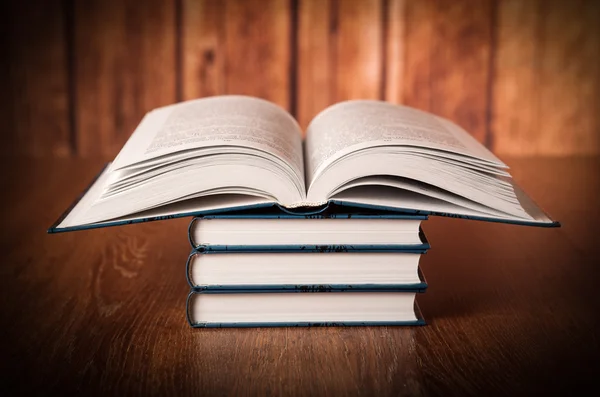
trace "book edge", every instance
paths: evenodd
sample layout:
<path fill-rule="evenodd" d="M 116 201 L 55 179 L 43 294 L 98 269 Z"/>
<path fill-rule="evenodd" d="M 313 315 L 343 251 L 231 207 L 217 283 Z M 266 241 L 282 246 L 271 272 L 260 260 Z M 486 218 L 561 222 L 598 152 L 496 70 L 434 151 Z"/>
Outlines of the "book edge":
<path fill-rule="evenodd" d="M 544 227 L 561 227 L 560 222 L 554 220 L 526 193 L 512 180 L 514 187 L 542 214 L 551 222 L 504 219 L 491 217 L 463 215 L 459 214 L 404 208 L 355 203 L 331 198 L 326 205 L 317 207 L 308 211 L 293 211 L 283 207 L 277 203 L 263 203 L 209 210 L 199 211 L 127 220 L 120 220 L 59 228 L 58 226 L 69 214 L 87 193 L 111 163 L 106 163 L 88 185 L 47 230 L 49 234 L 73 231 L 84 230 L 164 220 L 185 217 L 253 217 L 257 218 L 274 217 L 313 217 L 323 214 L 334 204 L 340 207 L 336 212 L 325 215 L 329 217 L 386 218 L 415 218 L 426 219 L 430 216 L 439 216 L 473 220 L 529 226 Z M 244 215 L 244 211 L 259 209 L 265 209 L 274 207 L 279 210 L 281 214 L 274 214 L 262 215 L 258 214 Z M 375 211 L 385 211 L 385 214 L 351 214 L 352 210 L 356 210 L 367 209 Z M 232 215 L 231 212 L 241 212 Z"/>
<path fill-rule="evenodd" d="M 87 186 L 63 212 L 53 224 L 47 229 L 47 233 L 50 234 L 58 233 L 63 231 L 63 229 L 70 229 L 68 228 L 57 228 L 63 221 L 77 205 L 94 185 L 100 177 L 105 171 L 111 163 L 106 163 L 97 174 L 93 177 L 91 181 Z"/>
<path fill-rule="evenodd" d="M 344 326 L 352 327 L 353 326 L 421 326 L 426 325 L 426 323 L 416 299 L 414 300 L 413 309 L 415 314 L 416 320 L 402 321 L 358 321 L 336 322 L 254 322 L 250 323 L 246 322 L 228 323 L 194 323 L 191 318 L 191 302 L 194 296 L 208 292 L 199 292 L 191 290 L 188 295 L 186 301 L 186 318 L 190 327 L 195 328 L 251 328 L 274 327 L 321 327 Z"/>
<path fill-rule="evenodd" d="M 326 245 L 311 244 L 295 245 L 294 244 L 288 245 L 200 245 L 192 248 L 199 252 L 210 252 L 219 253 L 234 252 L 238 253 L 243 252 L 278 252 L 282 253 L 289 252 L 325 253 L 334 252 L 400 252 L 424 254 L 431 248 L 428 242 L 414 245 L 400 245 L 384 244 L 380 245 L 370 244 L 334 245 L 330 244 Z"/>

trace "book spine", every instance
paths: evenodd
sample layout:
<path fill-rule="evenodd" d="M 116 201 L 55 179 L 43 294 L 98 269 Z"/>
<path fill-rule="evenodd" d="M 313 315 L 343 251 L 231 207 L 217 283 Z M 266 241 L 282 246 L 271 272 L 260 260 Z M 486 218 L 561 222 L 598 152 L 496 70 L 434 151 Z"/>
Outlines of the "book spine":
<path fill-rule="evenodd" d="M 196 249 L 201 246 L 195 242 L 193 238 L 193 232 L 194 224 L 200 219 L 202 218 L 198 217 L 193 217 L 188 227 L 188 240 L 190 244 L 193 249 Z"/>
<path fill-rule="evenodd" d="M 193 249 L 186 261 L 186 266 L 185 264 L 186 272 L 186 279 L 188 283 L 188 284 L 191 288 L 195 288 L 196 283 L 193 281 L 192 276 L 192 266 L 193 260 L 196 256 L 197 255 L 202 254 Z"/>

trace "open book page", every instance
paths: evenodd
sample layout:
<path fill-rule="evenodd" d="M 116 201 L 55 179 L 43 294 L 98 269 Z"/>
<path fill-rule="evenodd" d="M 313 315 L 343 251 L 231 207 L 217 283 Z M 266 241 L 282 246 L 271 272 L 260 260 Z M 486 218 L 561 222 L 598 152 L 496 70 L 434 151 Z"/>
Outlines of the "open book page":
<path fill-rule="evenodd" d="M 219 194 L 217 195 L 212 195 L 198 199 L 189 199 L 181 201 L 177 201 L 160 207 L 124 216 L 114 220 L 119 222 L 160 217 L 181 216 L 202 211 L 212 211 L 222 209 L 240 208 L 240 209 L 253 207 L 266 204 L 272 201 L 261 197 L 248 195 L 226 194 Z M 56 228 L 59 229 L 70 228 L 84 225 L 87 223 L 80 220 L 86 216 L 86 214 L 96 199 L 97 200 L 106 181 L 109 173 L 108 171 L 109 167 L 106 167 L 94 183 L 90 186 L 88 190 L 59 223 Z M 102 225 L 101 222 L 96 225 Z"/>
<path fill-rule="evenodd" d="M 261 201 L 278 202 L 290 205 L 303 201 L 305 194 L 304 171 L 301 132 L 296 122 L 286 111 L 274 104 L 261 99 L 243 96 L 219 96 L 190 101 L 157 109 L 147 114 L 105 174 L 77 205 L 68 221 L 71 226 L 128 219 L 142 212 L 152 211 L 167 215 L 161 208 L 184 200 L 202 210 L 204 198 L 215 195 L 227 195 L 260 197 Z"/>
<path fill-rule="evenodd" d="M 387 186 L 420 193 L 422 198 L 433 198 L 449 203 L 448 212 L 452 212 L 457 205 L 495 217 L 507 217 L 519 219 L 531 219 L 531 215 L 526 211 L 516 195 L 510 180 L 510 175 L 505 171 L 506 165 L 460 127 L 447 120 L 419 110 L 379 101 L 365 100 L 354 100 L 335 105 L 320 113 L 310 124 L 307 133 L 305 159 L 309 184 L 307 198 L 308 203 L 320 203 L 336 197 L 347 189 L 355 189 L 361 186 Z M 396 207 L 405 207 L 407 202 L 397 202 Z M 407 198 L 397 195 L 398 200 Z M 435 189 L 423 188 L 429 185 Z M 415 204 L 415 209 L 423 209 Z"/>
<path fill-rule="evenodd" d="M 390 208 L 422 211 L 433 214 L 449 216 L 461 216 L 469 218 L 487 220 L 506 221 L 513 223 L 554 226 L 558 225 L 531 200 L 518 186 L 514 184 L 514 189 L 528 217 L 523 218 L 505 214 L 471 203 L 473 205 L 466 205 L 462 202 L 448 200 L 445 193 L 441 192 L 441 195 L 421 194 L 418 190 L 411 187 L 404 189 L 393 188 L 391 184 L 381 184 L 377 186 L 362 186 L 336 194 L 335 200 L 344 204 L 364 206 L 374 206 L 388 209 Z"/>
<path fill-rule="evenodd" d="M 333 105 L 314 118 L 307 131 L 305 162 L 307 171 L 306 180 L 312 182 L 319 173 L 331 163 L 349 153 L 370 147 L 394 145 L 403 145 L 440 150 L 471 157 L 476 161 L 498 167 L 506 167 L 502 162 L 461 128 L 444 119 L 416 109 L 375 100 L 354 100 Z"/>
<path fill-rule="evenodd" d="M 112 171 L 144 162 L 159 159 L 164 156 L 201 148 L 220 147 L 220 152 L 227 151 L 222 148 L 235 146 L 257 149 L 277 156 L 292 167 L 300 180 L 304 180 L 303 174 L 304 170 L 302 148 L 301 131 L 297 123 L 289 113 L 271 102 L 256 98 L 234 95 L 213 97 L 189 101 L 156 109 L 147 114 L 112 164 Z"/>

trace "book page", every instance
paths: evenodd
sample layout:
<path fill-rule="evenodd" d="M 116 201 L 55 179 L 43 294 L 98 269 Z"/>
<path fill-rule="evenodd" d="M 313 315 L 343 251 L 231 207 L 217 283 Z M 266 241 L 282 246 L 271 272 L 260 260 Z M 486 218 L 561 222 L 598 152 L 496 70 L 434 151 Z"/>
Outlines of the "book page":
<path fill-rule="evenodd" d="M 238 146 L 252 148 L 275 155 L 290 165 L 302 181 L 304 171 L 301 134 L 300 128 L 292 116 L 283 109 L 272 103 L 261 99 L 244 96 L 218 96 L 184 102 L 150 111 L 144 118 L 113 163 L 114 170 L 130 166 L 135 164 L 192 149 L 228 146 Z"/>
<path fill-rule="evenodd" d="M 441 150 L 470 157 L 498 167 L 506 167 L 503 163 L 465 131 L 447 120 L 416 109 L 374 100 L 353 100 L 334 105 L 320 113 L 309 125 L 307 132 L 305 160 L 307 172 L 307 181 L 312 181 L 328 165 L 345 155 L 365 148 L 378 146 L 401 145 Z"/>

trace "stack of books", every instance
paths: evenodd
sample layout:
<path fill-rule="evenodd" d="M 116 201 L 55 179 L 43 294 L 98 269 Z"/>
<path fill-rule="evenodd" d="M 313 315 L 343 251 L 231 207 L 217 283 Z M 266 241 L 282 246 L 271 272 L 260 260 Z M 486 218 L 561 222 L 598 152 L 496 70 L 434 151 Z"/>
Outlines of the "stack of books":
<path fill-rule="evenodd" d="M 423 320 L 415 300 L 416 293 L 424 291 L 427 286 L 419 269 L 419 258 L 430 248 L 419 226 L 426 216 L 386 214 L 380 212 L 358 211 L 343 214 L 340 209 L 305 216 L 299 215 L 245 214 L 195 217 L 188 231 L 193 250 L 187 262 L 187 277 L 191 290 L 187 304 L 187 318 L 192 326 L 199 327 L 298 325 L 397 325 L 422 324 Z"/>
<path fill-rule="evenodd" d="M 346 101 L 327 108 L 311 121 L 303 142 L 301 129 L 290 114 L 269 101 L 245 96 L 218 96 L 180 103 L 148 112 L 112 163 L 107 166 L 80 197 L 48 231 L 61 232 L 193 216 L 188 235 L 193 248 L 186 267 L 191 290 L 186 313 L 192 326 L 423 324 L 414 296 L 427 287 L 417 264 L 429 246 L 419 226 L 430 214 L 534 226 L 558 226 L 513 182 L 506 165 L 457 125 L 435 115 L 403 106 L 372 100 Z"/>

